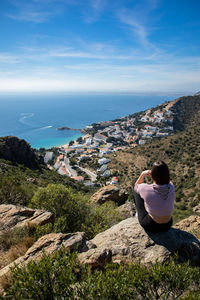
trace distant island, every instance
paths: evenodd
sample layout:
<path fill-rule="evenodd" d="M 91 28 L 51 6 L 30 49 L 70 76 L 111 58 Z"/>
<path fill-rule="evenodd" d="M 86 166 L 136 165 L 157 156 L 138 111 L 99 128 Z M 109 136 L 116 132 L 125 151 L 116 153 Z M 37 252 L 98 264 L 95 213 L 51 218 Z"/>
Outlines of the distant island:
<path fill-rule="evenodd" d="M 59 127 L 56 129 L 62 131 L 65 130 L 71 130 L 83 132 L 83 129 L 71 128 L 67 126 L 61 126 L 63 127 Z"/>

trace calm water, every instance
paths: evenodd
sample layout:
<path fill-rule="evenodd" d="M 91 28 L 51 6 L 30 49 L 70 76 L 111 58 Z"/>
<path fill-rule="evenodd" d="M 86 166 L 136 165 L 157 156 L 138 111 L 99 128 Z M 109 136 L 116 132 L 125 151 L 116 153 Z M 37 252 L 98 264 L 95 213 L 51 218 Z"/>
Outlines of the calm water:
<path fill-rule="evenodd" d="M 59 131 L 55 129 L 62 126 L 80 129 L 92 123 L 109 120 L 128 115 L 157 105 L 176 98 L 172 96 L 157 96 L 116 94 L 114 95 L 98 95 L 92 94 L 88 95 L 74 94 L 69 95 L 59 94 L 25 94 L 21 95 L 0 95 L 0 136 L 13 135 L 26 140 L 31 144 L 31 146 L 37 149 L 41 147 L 48 148 L 68 143 L 70 140 L 74 140 L 82 135 L 77 131 Z"/>

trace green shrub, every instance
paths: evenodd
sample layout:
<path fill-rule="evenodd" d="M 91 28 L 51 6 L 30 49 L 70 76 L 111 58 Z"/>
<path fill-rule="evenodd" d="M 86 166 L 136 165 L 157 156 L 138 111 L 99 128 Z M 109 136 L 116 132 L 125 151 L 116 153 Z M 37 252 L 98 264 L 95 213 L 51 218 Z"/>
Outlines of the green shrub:
<path fill-rule="evenodd" d="M 30 202 L 31 207 L 39 208 L 51 211 L 54 214 L 55 218 L 54 230 L 57 232 L 61 231 L 62 232 L 69 232 L 80 231 L 83 223 L 87 214 L 88 208 L 87 202 L 85 198 L 82 194 L 78 193 L 74 193 L 74 192 L 71 188 L 67 188 L 60 184 L 50 184 L 44 188 L 39 188 L 34 195 Z"/>
<path fill-rule="evenodd" d="M 177 265 L 173 260 L 167 263 L 144 266 L 138 263 L 125 265 L 110 264 L 106 266 L 104 270 L 98 270 L 92 271 L 87 267 L 79 265 L 77 258 L 75 254 L 66 254 L 63 248 L 52 256 L 44 256 L 39 263 L 30 262 L 25 269 L 16 267 L 12 272 L 10 287 L 7 291 L 6 296 L 9 299 L 78 299 L 83 300 L 87 299 L 91 300 L 134 299 L 148 300 L 157 299 L 185 299 L 190 296 L 188 299 L 199 299 L 200 295 L 198 287 L 200 280 L 200 273 L 199 268 L 190 267 L 188 264 Z M 192 297 L 195 294 L 197 298 Z"/>
<path fill-rule="evenodd" d="M 21 185 L 20 181 L 17 177 L 13 176 L 2 176 L 0 180 L 0 204 L 4 204 L 7 203 L 17 205 L 27 205 L 29 196 L 29 191 L 27 191 L 27 189 Z"/>
<path fill-rule="evenodd" d="M 7 293 L 7 297 L 21 300 L 24 299 L 46 299 L 50 300 L 57 299 L 72 299 L 74 291 L 73 286 L 77 281 L 78 277 L 78 265 L 76 257 L 72 254 L 67 255 L 63 249 L 51 257 L 51 256 L 44 255 L 39 264 L 33 261 L 29 263 L 25 269 L 25 267 L 21 268 L 17 267 L 13 269 L 10 284 L 11 285 Z"/>
<path fill-rule="evenodd" d="M 96 234 L 102 231 L 107 229 L 113 225 L 117 223 L 122 219 L 116 209 L 115 203 L 105 203 L 100 206 L 92 203 L 88 201 L 87 197 L 80 193 L 75 192 L 71 189 L 59 184 L 49 184 L 47 187 L 38 189 L 29 203 L 32 207 L 39 208 L 51 211 L 55 215 L 54 232 L 67 232 L 84 231 L 88 234 L 88 238 L 92 238 Z M 48 231 L 49 233 L 50 227 L 43 229 Z M 42 229 L 40 233 L 44 232 Z"/>
<path fill-rule="evenodd" d="M 107 230 L 109 228 L 122 220 L 122 218 L 117 210 L 117 206 L 114 202 L 110 201 L 111 202 L 106 202 L 102 205 L 90 204 L 90 208 L 86 217 L 85 221 L 82 225 L 82 230 L 86 232 L 87 232 L 89 238 L 93 237 L 100 232 Z"/>

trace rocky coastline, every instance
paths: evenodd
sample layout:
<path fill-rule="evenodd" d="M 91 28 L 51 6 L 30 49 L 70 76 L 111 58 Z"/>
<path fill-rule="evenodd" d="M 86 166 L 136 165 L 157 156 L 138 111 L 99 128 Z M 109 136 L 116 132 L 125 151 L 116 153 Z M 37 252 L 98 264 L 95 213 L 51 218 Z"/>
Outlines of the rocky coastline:
<path fill-rule="evenodd" d="M 58 127 L 57 130 L 61 131 L 65 130 L 69 130 L 78 131 L 83 133 L 85 131 L 83 129 L 71 128 L 67 126 L 60 126 L 62 127 Z"/>

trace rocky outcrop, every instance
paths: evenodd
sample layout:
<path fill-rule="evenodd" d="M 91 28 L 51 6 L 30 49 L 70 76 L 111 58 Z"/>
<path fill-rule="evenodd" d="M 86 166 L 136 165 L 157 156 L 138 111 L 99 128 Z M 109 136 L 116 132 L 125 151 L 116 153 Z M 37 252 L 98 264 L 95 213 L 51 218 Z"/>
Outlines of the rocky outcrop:
<path fill-rule="evenodd" d="M 86 240 L 84 232 L 79 232 L 75 233 L 70 233 L 66 234 L 58 233 L 54 233 L 48 234 L 42 237 L 36 242 L 34 243 L 32 247 L 28 249 L 28 250 L 24 256 L 20 257 L 16 260 L 2 269 L 0 271 L 0 278 L 9 274 L 10 268 L 12 268 L 16 265 L 20 266 L 21 265 L 25 265 L 32 260 L 37 261 L 41 258 L 44 253 L 48 255 L 52 254 L 56 251 L 60 249 L 62 246 L 70 251 L 75 251 L 82 252 L 87 251 L 90 249 L 94 248 L 96 246 L 91 242 Z"/>
<path fill-rule="evenodd" d="M 193 207 L 193 212 L 198 213 L 199 215 L 200 211 L 200 204 L 196 205 L 198 206 Z"/>
<path fill-rule="evenodd" d="M 102 204 L 106 202 L 107 201 L 113 201 L 120 205 L 124 204 L 128 197 L 128 193 L 124 190 L 123 190 L 116 186 L 112 185 L 108 185 L 108 186 L 103 187 L 94 194 L 92 196 L 90 199 L 91 201 L 95 203 Z"/>
<path fill-rule="evenodd" d="M 0 205 L 0 234 L 2 231 L 11 230 L 20 226 L 25 226 L 27 225 L 32 226 L 36 226 L 43 225 L 47 223 L 53 222 L 53 215 L 51 212 L 34 209 L 32 209 L 25 207 L 18 207 L 14 205 Z"/>
<path fill-rule="evenodd" d="M 85 264 L 92 266 L 92 268 L 102 268 L 106 263 L 110 263 L 112 260 L 112 252 L 110 249 L 102 248 L 97 248 L 93 251 L 89 251 L 82 253 L 79 254 L 79 259 L 80 263 Z"/>
<path fill-rule="evenodd" d="M 134 216 L 136 212 L 135 206 L 132 202 L 128 201 L 126 201 L 125 204 L 121 205 L 115 209 L 121 214 L 119 215 L 123 217 L 123 219 L 129 218 Z"/>
<path fill-rule="evenodd" d="M 189 231 L 189 232 L 194 231 L 198 231 L 200 228 L 200 216 L 197 216 L 193 215 L 187 218 L 182 220 L 174 225 L 174 227 L 179 229 Z"/>
<path fill-rule="evenodd" d="M 94 259 L 97 257 L 105 257 L 105 261 L 110 260 L 118 263 L 130 261 L 139 261 L 144 264 L 153 263 L 157 261 L 162 262 L 166 261 L 171 256 L 177 253 L 177 258 L 179 262 L 188 261 L 195 265 L 199 265 L 200 261 L 200 244 L 199 240 L 189 233 L 178 229 L 172 228 L 166 232 L 160 233 L 149 233 L 145 232 L 138 222 L 137 218 L 133 217 L 125 220 L 105 231 L 97 235 L 91 242 L 96 245 L 96 248 L 89 250 L 85 253 L 80 254 L 80 259 L 82 263 L 86 263 L 92 266 L 96 266 L 99 262 Z"/>
<path fill-rule="evenodd" d="M 28 167 L 33 169 L 37 169 L 42 162 L 43 164 L 43 160 L 42 158 L 37 156 L 30 146 L 25 140 L 12 136 L 7 136 L 9 137 L 1 137 L 0 140 L 0 158 L 2 158 L 11 161 L 15 163 L 23 164 Z"/>
<path fill-rule="evenodd" d="M 115 225 L 109 229 L 95 236 L 92 240 L 88 241 L 86 240 L 85 233 L 81 232 L 64 234 L 60 233 L 54 233 L 43 236 L 21 257 L 11 264 L 7 266 L 0 271 L 0 278 L 8 274 L 9 268 L 14 266 L 16 264 L 21 265 L 25 265 L 32 260 L 39 260 L 42 256 L 44 252 L 49 255 L 60 249 L 62 246 L 71 251 L 79 251 L 78 257 L 81 263 L 89 265 L 94 268 L 99 267 L 103 267 L 107 262 L 122 263 L 137 261 L 139 261 L 144 264 L 148 264 L 157 262 L 163 262 L 175 255 L 175 258 L 180 262 L 188 261 L 192 264 L 198 266 L 200 265 L 200 241 L 190 233 L 176 228 L 172 228 L 166 232 L 160 233 L 149 233 L 145 232 L 138 222 L 137 217 L 131 217 Z"/>

